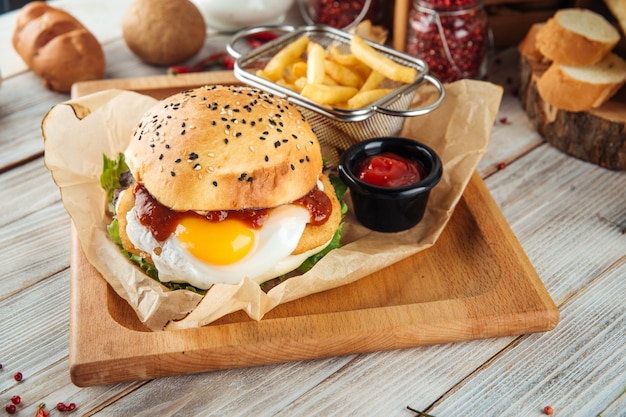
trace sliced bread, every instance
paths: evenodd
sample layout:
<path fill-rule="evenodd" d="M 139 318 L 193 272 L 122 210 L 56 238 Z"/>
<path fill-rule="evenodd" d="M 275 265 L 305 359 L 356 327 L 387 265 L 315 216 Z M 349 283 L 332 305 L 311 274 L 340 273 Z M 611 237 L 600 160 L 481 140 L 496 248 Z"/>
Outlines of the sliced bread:
<path fill-rule="evenodd" d="M 598 63 L 586 66 L 573 66 L 565 65 L 554 62 L 540 77 L 537 82 L 538 91 L 543 100 L 559 109 L 577 112 L 599 107 L 617 92 L 626 82 L 626 61 L 614 54 L 610 53 Z"/>
<path fill-rule="evenodd" d="M 621 33 L 602 16 L 588 9 L 576 8 L 558 10 L 536 34 L 536 45 L 540 52 L 548 59 L 563 65 L 580 66 L 592 65 L 603 59 L 614 47 L 619 41 Z"/>
<path fill-rule="evenodd" d="M 626 0 L 604 0 L 605 3 L 617 20 L 624 34 L 626 34 Z"/>

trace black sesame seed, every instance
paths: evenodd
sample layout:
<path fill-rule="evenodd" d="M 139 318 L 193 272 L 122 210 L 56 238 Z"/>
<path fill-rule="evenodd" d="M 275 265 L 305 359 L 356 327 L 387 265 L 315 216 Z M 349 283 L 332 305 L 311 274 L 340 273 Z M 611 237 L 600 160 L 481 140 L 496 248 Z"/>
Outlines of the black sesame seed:
<path fill-rule="evenodd" d="M 176 174 L 174 171 L 170 171 L 170 175 L 173 177 L 177 175 Z"/>
<path fill-rule="evenodd" d="M 277 148 L 281 145 L 280 141 L 275 141 L 274 143 L 274 147 Z"/>
<path fill-rule="evenodd" d="M 291 170 L 295 170 L 295 167 L 292 163 L 291 166 L 290 164 Z"/>
<path fill-rule="evenodd" d="M 182 122 L 181 125 L 182 128 L 186 127 L 186 123 L 184 122 Z"/>
<path fill-rule="evenodd" d="M 238 137 L 239 137 L 243 134 L 241 132 L 237 132 L 235 136 Z"/>
<path fill-rule="evenodd" d="M 247 182 L 252 182 L 253 181 L 253 177 L 248 177 Z"/>
<path fill-rule="evenodd" d="M 197 164 L 194 165 L 193 169 L 196 170 L 200 169 L 201 167 L 201 165 L 197 163 Z"/>
<path fill-rule="evenodd" d="M 180 133 L 181 135 L 185 135 L 186 131 L 184 128 Z"/>
<path fill-rule="evenodd" d="M 267 162 L 269 161 L 269 157 L 266 155 L 264 159 L 265 159 L 266 163 Z"/>
<path fill-rule="evenodd" d="M 188 159 L 192 161 L 198 159 L 199 157 L 199 155 L 197 153 L 193 152 L 191 152 L 188 157 L 190 158 Z"/>
<path fill-rule="evenodd" d="M 164 156 L 165 155 L 161 154 L 159 156 L 159 160 L 162 160 Z"/>
<path fill-rule="evenodd" d="M 216 121 L 214 119 L 211 124 L 213 125 L 211 126 L 215 126 L 216 125 Z"/>
<path fill-rule="evenodd" d="M 226 144 L 230 143 L 229 142 L 228 138 L 224 138 L 224 143 Z"/>
<path fill-rule="evenodd" d="M 180 163 L 182 160 L 179 158 L 175 160 L 175 163 Z"/>
<path fill-rule="evenodd" d="M 166 144 L 165 147 L 166 149 L 170 149 L 170 145 L 168 144 Z"/>

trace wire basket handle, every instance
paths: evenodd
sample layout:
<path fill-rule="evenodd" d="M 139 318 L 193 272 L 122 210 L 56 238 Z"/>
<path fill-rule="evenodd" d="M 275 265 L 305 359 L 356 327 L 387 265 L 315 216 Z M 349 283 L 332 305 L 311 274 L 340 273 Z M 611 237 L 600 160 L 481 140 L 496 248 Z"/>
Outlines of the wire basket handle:
<path fill-rule="evenodd" d="M 436 78 L 428 74 L 424 74 L 423 80 L 433 85 L 438 90 L 438 98 L 432 103 L 423 107 L 413 108 L 406 110 L 396 110 L 387 108 L 380 106 L 375 106 L 375 111 L 384 114 L 392 116 L 408 117 L 419 116 L 429 113 L 437 108 L 445 98 L 445 90 L 441 82 Z M 418 83 L 415 87 L 418 88 L 422 83 Z"/>
<path fill-rule="evenodd" d="M 233 58 L 238 59 L 244 55 L 243 53 L 237 50 L 235 46 L 239 41 L 248 37 L 255 34 L 265 32 L 284 32 L 288 33 L 296 31 L 296 27 L 289 25 L 267 25 L 265 26 L 259 26 L 247 28 L 240 31 L 233 35 L 229 41 L 226 46 L 227 51 Z"/>

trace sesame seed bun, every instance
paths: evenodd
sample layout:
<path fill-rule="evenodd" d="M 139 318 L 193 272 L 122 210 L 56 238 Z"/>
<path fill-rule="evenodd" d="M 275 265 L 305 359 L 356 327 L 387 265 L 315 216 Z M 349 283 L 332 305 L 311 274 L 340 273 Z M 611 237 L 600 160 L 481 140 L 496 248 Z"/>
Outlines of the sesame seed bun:
<path fill-rule="evenodd" d="M 248 87 L 230 86 L 205 86 L 177 94 L 160 101 L 144 115 L 133 132 L 129 146 L 125 152 L 126 161 L 135 180 L 143 185 L 163 205 L 177 211 L 193 210 L 197 211 L 232 210 L 275 207 L 298 199 L 315 187 L 323 166 L 320 147 L 317 137 L 298 109 L 288 102 L 263 91 Z"/>

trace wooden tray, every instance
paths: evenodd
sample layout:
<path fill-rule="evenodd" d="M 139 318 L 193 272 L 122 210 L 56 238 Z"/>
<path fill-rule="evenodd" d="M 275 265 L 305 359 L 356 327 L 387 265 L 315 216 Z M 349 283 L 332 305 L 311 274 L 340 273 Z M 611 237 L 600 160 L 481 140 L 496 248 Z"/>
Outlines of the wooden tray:
<path fill-rule="evenodd" d="M 558 310 L 480 177 L 474 174 L 447 227 L 433 247 L 351 284 L 277 306 L 257 323 L 241 312 L 233 313 L 203 328 L 173 331 L 151 332 L 140 323 L 132 309 L 112 289 L 84 257 L 75 233 L 72 229 L 71 263 L 70 369 L 72 381 L 79 386 L 85 386 L 324 357 L 412 347 L 423 345 L 546 331 L 555 327 L 559 319 Z M 183 89 L 210 83 L 233 82 L 232 73 L 203 73 L 136 79 L 95 81 L 75 85 L 73 91 L 75 97 L 108 88 L 121 88 L 161 97 Z"/>

